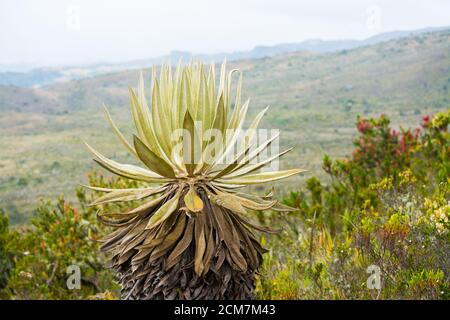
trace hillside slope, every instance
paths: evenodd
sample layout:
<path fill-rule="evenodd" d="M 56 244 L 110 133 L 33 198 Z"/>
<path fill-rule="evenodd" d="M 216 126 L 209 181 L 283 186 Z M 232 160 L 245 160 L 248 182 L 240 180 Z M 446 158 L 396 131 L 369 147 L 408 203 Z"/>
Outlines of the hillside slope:
<path fill-rule="evenodd" d="M 368 116 L 387 113 L 397 125 L 409 126 L 418 123 L 422 115 L 448 108 L 450 104 L 450 31 L 425 34 L 394 40 L 371 46 L 334 53 L 320 54 L 297 52 L 266 58 L 233 62 L 233 67 L 240 67 L 244 72 L 244 93 L 252 97 L 251 110 L 252 115 L 268 104 L 272 107 L 262 127 L 282 129 L 281 144 L 295 146 L 294 151 L 286 156 L 283 166 L 299 166 L 309 170 L 311 174 L 320 174 L 321 159 L 324 153 L 340 157 L 349 151 L 354 134 L 353 126 L 357 113 Z M 101 112 L 102 101 L 111 107 L 113 116 L 121 127 L 130 134 L 127 86 L 136 84 L 138 73 L 136 69 L 35 89 L 20 89 L 12 87 L 0 87 L 0 183 L 1 205 L 11 213 L 15 222 L 25 221 L 40 196 L 55 196 L 62 193 L 73 196 L 73 189 L 79 183 L 85 182 L 85 172 L 94 166 L 90 156 L 81 143 L 82 139 L 90 142 L 107 155 L 122 160 L 128 157 L 117 144 Z M 278 187 L 279 194 L 295 186 L 309 174 Z M 149 71 L 145 69 L 145 77 L 149 77 Z"/>

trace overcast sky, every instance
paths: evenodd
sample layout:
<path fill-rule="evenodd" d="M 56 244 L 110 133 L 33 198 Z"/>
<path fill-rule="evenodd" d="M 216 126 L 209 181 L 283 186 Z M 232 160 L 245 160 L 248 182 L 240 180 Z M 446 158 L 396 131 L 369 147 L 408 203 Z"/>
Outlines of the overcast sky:
<path fill-rule="evenodd" d="M 286 42 L 298 42 L 310 38 L 333 39 L 352 38 L 361 39 L 384 31 L 416 29 L 425 27 L 450 25 L 450 0 L 409 1 L 403 0 L 376 1 L 356 0 L 317 0 L 311 1 L 289 0 L 159 0 L 0 0 L 0 65 L 20 65 L 43 66 L 72 65 L 99 62 L 116 62 L 158 56 L 174 50 L 184 50 L 196 53 L 208 53 L 251 49 L 256 45 L 269 45 Z"/>

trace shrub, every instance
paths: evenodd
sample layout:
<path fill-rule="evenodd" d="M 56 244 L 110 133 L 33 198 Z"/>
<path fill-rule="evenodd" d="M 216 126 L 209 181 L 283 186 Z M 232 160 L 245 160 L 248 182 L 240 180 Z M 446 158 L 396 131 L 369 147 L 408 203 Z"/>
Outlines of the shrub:
<path fill-rule="evenodd" d="M 43 200 L 37 209 L 29 227 L 25 227 L 16 238 L 8 238 L 9 246 L 14 248 L 14 268 L 11 272 L 7 286 L 2 290 L 3 295 L 19 299 L 80 299 L 101 294 L 107 290 L 112 291 L 105 296 L 110 297 L 117 293 L 118 288 L 109 269 L 105 268 L 106 260 L 104 256 L 98 252 L 98 244 L 96 240 L 100 238 L 104 230 L 97 225 L 95 211 L 86 205 L 91 201 L 80 187 L 77 191 L 79 205 L 78 209 L 61 197 L 54 203 L 48 200 Z M 66 283 L 73 272 L 72 266 L 80 269 L 80 288 L 70 289 Z M 101 175 L 95 173 L 90 176 L 90 181 L 104 187 L 110 184 L 120 185 L 125 182 L 119 181 L 107 180 Z M 0 234 L 5 234 L 1 230 Z"/>
<path fill-rule="evenodd" d="M 288 220 L 290 227 L 268 241 L 271 248 L 271 255 L 267 256 L 258 285 L 259 298 L 283 299 L 286 295 L 297 298 L 314 298 L 364 299 L 371 298 L 396 299 L 448 299 L 450 294 L 450 229 L 449 180 L 450 172 L 448 127 L 450 116 L 450 111 L 437 114 L 433 118 L 424 116 L 421 128 L 396 131 L 390 128 L 390 120 L 384 115 L 377 119 L 358 118 L 356 126 L 359 134 L 354 143 L 355 149 L 351 156 L 345 159 L 332 161 L 328 156 L 324 157 L 323 168 L 329 175 L 331 181 L 328 185 L 313 177 L 307 181 L 305 190 L 291 193 L 284 202 L 299 209 L 295 214 L 283 215 L 259 216 L 267 223 L 280 226 Z M 381 290 L 369 290 L 367 286 L 368 267 L 373 265 L 380 270 Z M 291 278 L 286 278 L 286 274 L 292 274 Z"/>

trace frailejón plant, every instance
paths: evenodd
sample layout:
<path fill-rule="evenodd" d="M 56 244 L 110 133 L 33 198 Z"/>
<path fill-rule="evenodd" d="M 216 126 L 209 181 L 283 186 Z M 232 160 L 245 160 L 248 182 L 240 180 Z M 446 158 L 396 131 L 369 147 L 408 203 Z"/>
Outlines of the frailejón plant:
<path fill-rule="evenodd" d="M 261 264 L 264 251 L 251 229 L 268 232 L 270 229 L 252 223 L 246 215 L 248 210 L 266 210 L 289 211 L 289 207 L 277 203 L 270 194 L 261 197 L 238 192 L 241 187 L 275 181 L 300 173 L 299 169 L 280 171 L 260 171 L 289 150 L 259 161 L 260 155 L 277 137 L 271 137 L 255 146 L 256 129 L 267 108 L 257 115 L 245 131 L 243 125 L 250 101 L 241 104 L 242 73 L 238 80 L 232 105 L 232 78 L 237 69 L 227 73 L 224 63 L 221 67 L 217 88 L 214 66 L 208 67 L 199 62 L 186 65 L 180 64 L 173 73 L 169 65 L 162 65 L 159 79 L 153 70 L 149 105 L 146 98 L 142 73 L 139 81 L 137 94 L 129 88 L 130 100 L 136 132 L 131 143 L 125 138 L 106 111 L 107 117 L 114 131 L 127 150 L 146 167 L 122 164 L 107 158 L 88 145 L 97 163 L 110 172 L 126 178 L 141 181 L 145 184 L 142 188 L 122 189 L 88 188 L 105 193 L 91 205 L 138 200 L 143 203 L 124 212 L 99 212 L 98 217 L 101 222 L 116 229 L 103 239 L 101 249 L 110 253 L 112 265 L 122 286 L 122 299 L 253 299 L 254 276 Z"/>

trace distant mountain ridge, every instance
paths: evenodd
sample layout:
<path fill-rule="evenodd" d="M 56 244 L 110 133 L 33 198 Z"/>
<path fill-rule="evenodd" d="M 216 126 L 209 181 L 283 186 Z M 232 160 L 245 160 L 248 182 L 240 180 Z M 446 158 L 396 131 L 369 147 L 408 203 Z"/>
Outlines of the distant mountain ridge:
<path fill-rule="evenodd" d="M 272 46 L 258 46 L 249 51 L 243 51 L 231 53 L 224 53 L 213 55 L 216 58 L 225 58 L 225 56 L 230 60 L 236 60 L 260 58 L 273 56 L 273 55 L 299 51 L 308 51 L 316 53 L 322 53 L 333 52 L 352 49 L 359 47 L 380 43 L 385 41 L 394 40 L 400 38 L 413 36 L 424 33 L 442 31 L 450 29 L 450 25 L 446 27 L 433 27 L 416 30 L 402 31 L 395 31 L 383 33 L 373 36 L 363 40 L 354 40 L 350 39 L 334 40 L 309 39 L 298 43 L 284 43 Z M 207 58 L 212 55 L 201 55 L 202 58 Z"/>
<path fill-rule="evenodd" d="M 450 26 L 443 27 L 432 27 L 415 30 L 385 32 L 368 38 L 363 40 L 354 40 L 350 39 L 336 40 L 309 39 L 298 43 L 283 43 L 271 46 L 257 46 L 251 50 L 247 51 L 237 51 L 229 53 L 203 54 L 195 54 L 185 51 L 172 51 L 167 55 L 155 58 L 136 60 L 123 63 L 98 64 L 85 66 L 54 68 L 40 68 L 25 72 L 0 72 L 0 85 L 23 87 L 28 87 L 49 85 L 53 83 L 85 78 L 108 73 L 131 69 L 145 68 L 153 65 L 157 65 L 168 61 L 175 63 L 181 58 L 188 60 L 192 58 L 200 59 L 206 62 L 220 62 L 225 58 L 230 61 L 256 59 L 275 56 L 276 55 L 299 51 L 307 51 L 315 53 L 326 53 L 352 49 L 372 45 L 391 40 L 410 37 L 426 33 L 450 30 Z"/>

